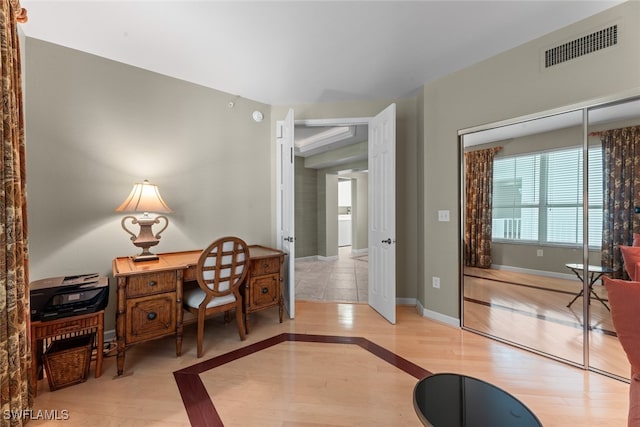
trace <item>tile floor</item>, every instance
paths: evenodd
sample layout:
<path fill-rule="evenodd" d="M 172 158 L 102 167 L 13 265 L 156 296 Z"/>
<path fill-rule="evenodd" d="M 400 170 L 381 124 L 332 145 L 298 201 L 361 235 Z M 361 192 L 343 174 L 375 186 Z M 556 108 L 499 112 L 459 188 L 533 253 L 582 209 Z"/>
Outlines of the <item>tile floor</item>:
<path fill-rule="evenodd" d="M 295 266 L 296 300 L 313 301 L 325 301 L 355 303 L 368 303 L 368 253 L 352 254 L 351 246 L 339 247 L 339 254 L 338 259 L 329 261 L 310 259 L 304 259 L 296 260 Z"/>

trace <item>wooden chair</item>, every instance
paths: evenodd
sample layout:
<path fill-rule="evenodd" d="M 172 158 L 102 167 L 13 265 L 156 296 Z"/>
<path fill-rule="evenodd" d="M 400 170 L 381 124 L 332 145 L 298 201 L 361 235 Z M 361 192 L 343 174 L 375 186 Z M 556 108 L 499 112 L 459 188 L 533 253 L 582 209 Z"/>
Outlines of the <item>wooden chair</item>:
<path fill-rule="evenodd" d="M 186 310 L 197 315 L 197 358 L 201 357 L 203 353 L 204 323 L 205 318 L 216 313 L 224 312 L 226 321 L 229 311 L 235 308 L 237 326 L 241 340 L 245 340 L 245 329 L 242 310 L 242 298 L 240 292 L 240 286 L 244 283 L 249 267 L 249 249 L 247 245 L 242 239 L 235 237 L 223 237 L 213 242 L 201 254 L 198 261 L 196 273 L 199 287 L 186 290 L 183 297 L 183 305 Z"/>

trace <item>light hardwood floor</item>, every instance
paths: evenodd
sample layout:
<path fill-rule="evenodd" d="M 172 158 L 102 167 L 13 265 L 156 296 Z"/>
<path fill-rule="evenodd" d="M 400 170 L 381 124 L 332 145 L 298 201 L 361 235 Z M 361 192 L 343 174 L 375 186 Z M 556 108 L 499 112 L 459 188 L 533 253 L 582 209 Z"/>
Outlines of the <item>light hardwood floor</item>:
<path fill-rule="evenodd" d="M 68 410 L 69 419 L 65 421 L 31 420 L 30 426 L 188 426 L 189 422 L 172 372 L 284 332 L 363 337 L 432 372 L 456 372 L 483 379 L 510 392 L 535 412 L 545 427 L 581 426 L 618 427 L 626 425 L 629 384 L 542 357 L 460 329 L 424 318 L 417 313 L 415 307 L 397 306 L 397 325 L 391 325 L 366 304 L 352 304 L 298 301 L 295 319 L 278 323 L 276 308 L 252 314 L 252 330 L 245 341 L 240 341 L 234 323 L 224 324 L 221 318 L 210 319 L 205 328 L 205 356 L 201 359 L 195 358 L 195 325 L 186 326 L 182 357 L 176 359 L 174 341 L 168 338 L 134 346 L 127 352 L 124 376 L 116 377 L 115 357 L 106 357 L 103 376 L 95 380 L 92 374 L 84 383 L 50 392 L 45 380 L 41 380 L 35 410 Z M 349 345 L 305 343 L 285 343 L 200 374 L 225 426 L 260 427 L 267 426 L 421 426 L 412 406 L 412 391 L 416 380 L 405 373 Z"/>

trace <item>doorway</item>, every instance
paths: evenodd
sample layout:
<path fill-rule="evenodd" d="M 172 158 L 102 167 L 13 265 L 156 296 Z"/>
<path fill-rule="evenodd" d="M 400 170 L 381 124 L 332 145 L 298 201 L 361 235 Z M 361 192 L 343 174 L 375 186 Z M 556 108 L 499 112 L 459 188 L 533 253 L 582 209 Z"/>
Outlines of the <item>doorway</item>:
<path fill-rule="evenodd" d="M 345 123 L 333 125 L 324 121 L 322 126 L 299 124 L 295 126 L 295 232 L 296 238 L 295 289 L 296 299 L 304 300 L 355 303 L 368 303 L 368 280 L 367 262 L 368 258 L 368 165 L 368 123 L 351 124 Z"/>
<path fill-rule="evenodd" d="M 367 209 L 368 215 L 367 228 L 368 250 L 375 262 L 368 264 L 368 304 L 391 323 L 395 325 L 396 313 L 396 253 L 395 242 L 396 218 L 395 214 L 396 148 L 396 104 L 391 104 L 374 117 L 355 119 L 337 119 L 340 123 L 328 123 L 332 120 L 307 120 L 303 125 L 313 121 L 315 126 L 340 126 L 345 123 L 368 126 L 367 139 L 367 179 L 372 182 L 367 187 Z M 304 185 L 295 186 L 296 164 L 301 164 L 294 153 L 316 150 L 313 144 L 302 147 L 294 147 L 294 111 L 290 108 L 285 119 L 276 123 L 276 184 L 278 188 L 276 202 L 277 210 L 276 215 L 278 248 L 282 248 L 289 256 L 285 268 L 283 295 L 288 302 L 287 309 L 291 318 L 295 318 L 295 266 L 298 255 L 295 231 L 300 229 L 295 223 L 295 212 L 300 204 L 300 193 L 305 189 Z M 320 193 L 315 199 L 318 216 L 314 227 L 306 227 L 305 231 L 310 235 L 316 234 L 316 249 L 318 253 L 327 253 L 337 246 L 327 241 L 329 237 L 337 239 L 337 203 L 326 203 L 334 197 L 337 201 L 337 173 L 312 174 L 315 178 L 315 185 L 305 187 Z M 336 227 L 336 233 L 327 233 L 327 227 Z M 305 159 L 305 170 L 308 165 Z"/>

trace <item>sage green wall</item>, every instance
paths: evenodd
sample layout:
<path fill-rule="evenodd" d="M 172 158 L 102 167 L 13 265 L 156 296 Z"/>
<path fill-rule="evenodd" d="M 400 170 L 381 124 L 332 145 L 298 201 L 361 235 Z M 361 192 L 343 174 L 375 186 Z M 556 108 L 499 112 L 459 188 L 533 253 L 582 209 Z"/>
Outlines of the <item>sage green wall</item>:
<path fill-rule="evenodd" d="M 322 195 L 327 196 L 324 186 L 326 174 L 336 174 L 341 171 L 350 170 L 367 170 L 367 160 L 347 162 L 334 166 L 317 169 L 318 166 L 338 160 L 350 159 L 367 152 L 367 142 L 362 142 L 304 158 L 300 157 L 295 157 L 295 214 L 296 258 L 315 256 L 329 257 L 337 255 L 337 249 L 326 246 L 326 236 L 318 234 L 327 230 L 326 221 L 332 220 L 327 215 L 326 207 L 329 205 L 327 200 L 321 201 L 324 208 L 320 211 L 318 198 Z M 356 236 L 360 238 L 355 240 L 366 247 L 367 237 Z M 318 222 L 323 222 L 322 229 L 318 229 Z M 323 240 L 320 251 L 319 240 Z M 368 214 L 365 209 L 364 215 Z M 365 195 L 363 200 L 367 200 Z"/>
<path fill-rule="evenodd" d="M 296 120 L 365 117 L 373 117 L 392 103 L 396 103 L 396 230 L 396 297 L 406 299 L 415 299 L 417 295 L 419 259 L 417 250 L 419 237 L 417 233 L 418 227 L 417 207 L 418 203 L 417 179 L 418 163 L 421 159 L 417 159 L 417 132 L 418 126 L 417 99 L 414 95 L 403 99 L 362 101 L 284 106 L 271 106 L 272 127 L 274 136 L 276 122 L 285 118 L 287 112 L 290 108 L 294 110 Z M 323 195 L 319 194 L 318 209 L 321 213 L 325 207 L 320 205 Z M 319 251 L 326 250 L 322 246 L 319 240 Z M 321 221 L 319 220 L 319 236 L 324 232 L 320 230 Z"/>
<path fill-rule="evenodd" d="M 322 171 L 318 171 L 319 178 L 317 182 L 324 182 L 324 193 L 325 197 L 324 212 L 319 213 L 325 224 L 323 233 L 318 236 L 318 240 L 324 240 L 324 252 L 320 254 L 328 258 L 337 257 L 338 253 L 338 174 L 325 173 Z"/>
<path fill-rule="evenodd" d="M 367 160 L 357 161 L 351 162 L 316 170 L 318 186 L 325 186 L 322 188 L 318 187 L 318 198 L 323 198 L 323 200 L 318 200 L 318 206 L 322 205 L 324 208 L 317 210 L 318 220 L 324 224 L 322 230 L 318 229 L 318 233 L 325 233 L 318 235 L 318 241 L 324 239 L 323 246 L 318 248 L 317 256 L 326 257 L 336 257 L 338 254 L 338 186 L 338 172 L 343 170 L 352 169 L 356 169 L 363 170 L 367 168 Z M 331 188 L 327 188 L 326 185 L 331 185 Z M 329 180 L 327 176 L 333 176 Z"/>
<path fill-rule="evenodd" d="M 352 225 L 353 229 L 352 250 L 357 253 L 368 250 L 368 173 L 355 173 L 351 175 L 353 188 L 352 189 L 353 200 L 352 213 Z"/>
<path fill-rule="evenodd" d="M 317 176 L 316 169 L 304 168 L 304 158 L 299 157 L 295 157 L 295 196 L 294 200 L 295 208 L 295 254 L 296 258 L 302 258 L 318 255 L 318 223 Z"/>
<path fill-rule="evenodd" d="M 425 193 L 425 168 L 423 163 L 425 156 L 425 124 L 424 120 L 426 108 L 424 97 L 425 91 L 421 90 L 417 97 L 417 130 L 416 157 L 418 160 L 418 166 L 416 171 L 417 185 L 416 183 L 417 196 L 416 194 L 417 224 L 416 230 L 417 240 L 416 250 L 417 258 L 417 278 L 418 282 L 417 289 L 417 299 L 423 306 L 425 299 L 425 287 L 423 286 L 425 274 L 424 258 L 426 242 L 423 236 L 426 236 L 425 227 L 425 201 L 424 197 Z M 431 108 L 435 108 L 434 104 Z M 433 114 L 430 110 L 429 114 Z"/>
<path fill-rule="evenodd" d="M 459 230 L 460 188 L 458 130 L 517 117 L 635 90 L 640 86 L 640 2 L 632 1 L 624 3 L 583 21 L 562 29 L 424 86 L 422 90 L 424 133 L 421 143 L 424 190 L 420 197 L 424 199 L 424 213 L 420 220 L 424 222 L 422 240 L 426 243 L 419 257 L 424 266 L 424 276 L 420 277 L 422 302 L 425 309 L 453 318 L 459 318 L 459 260 L 460 234 Z M 541 63 L 543 52 L 547 49 L 585 35 L 615 23 L 619 24 L 619 40 L 618 45 L 560 64 L 545 70 Z M 438 222 L 437 210 L 451 210 L 451 222 Z M 438 290 L 431 286 L 431 276 L 441 277 L 441 285 Z"/>
<path fill-rule="evenodd" d="M 163 252 L 202 248 L 216 238 L 228 234 L 239 235 L 251 244 L 273 245 L 275 217 L 271 198 L 273 182 L 270 111 L 268 106 L 221 92 L 38 40 L 26 38 L 26 100 L 27 184 L 29 217 L 30 279 L 35 280 L 47 277 L 94 272 L 110 276 L 112 258 L 139 253 L 120 226 L 121 214 L 114 211 L 131 190 L 133 183 L 146 179 L 159 185 L 162 196 L 174 212 L 168 215 L 170 223 L 155 251 Z M 112 279 L 110 299 L 105 321 L 106 330 L 115 328 L 115 284 Z M 252 110 L 262 110 L 266 120 L 257 124 L 251 118 Z M 235 108 L 227 108 L 230 100 L 235 100 Z"/>
<path fill-rule="evenodd" d="M 494 242 L 492 249 L 492 258 L 493 264 L 501 266 L 512 267 L 521 270 L 529 270 L 540 272 L 552 273 L 557 276 L 566 275 L 573 277 L 573 273 L 566 268 L 565 264 L 570 263 L 583 263 L 583 258 L 582 247 L 539 246 L 535 245 L 500 243 Z M 594 265 L 600 265 L 601 256 L 599 251 L 589 251 L 589 264 Z M 537 249 L 543 249 L 543 256 L 537 256 Z"/>

